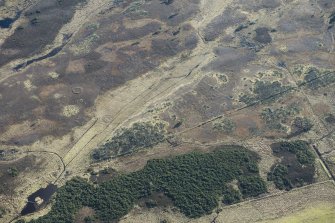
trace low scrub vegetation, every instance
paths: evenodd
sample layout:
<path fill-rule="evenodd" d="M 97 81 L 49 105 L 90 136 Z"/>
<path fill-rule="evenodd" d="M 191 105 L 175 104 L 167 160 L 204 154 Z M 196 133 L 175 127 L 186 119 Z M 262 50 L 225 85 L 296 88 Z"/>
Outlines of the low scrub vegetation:
<path fill-rule="evenodd" d="M 257 196 L 267 191 L 266 186 L 264 181 L 260 178 L 258 170 L 257 162 L 259 158 L 256 154 L 240 146 L 223 146 L 210 153 L 194 153 L 178 156 L 173 158 L 165 159 L 150 160 L 142 170 L 126 175 L 120 175 L 107 182 L 94 186 L 80 178 L 75 178 L 66 183 L 66 185 L 59 189 L 51 210 L 47 215 L 31 221 L 31 223 L 46 223 L 53 222 L 64 223 L 73 222 L 73 216 L 81 207 L 86 206 L 95 210 L 95 217 L 100 222 L 112 222 L 117 220 L 128 213 L 133 207 L 135 202 L 142 198 L 147 198 L 154 192 L 164 193 L 180 211 L 189 217 L 195 218 L 205 214 L 210 214 L 223 196 L 223 203 L 230 204 L 235 203 L 239 201 L 243 198 Z M 230 184 L 233 181 L 238 183 L 235 189 Z"/>
<path fill-rule="evenodd" d="M 150 147 L 155 145 L 164 140 L 165 128 L 163 123 L 142 122 L 133 124 L 130 128 L 124 128 L 118 131 L 114 137 L 106 142 L 105 144 L 98 148 L 93 152 L 92 156 L 95 161 L 99 161 L 108 159 L 114 156 L 126 154 L 130 153 L 137 149 Z"/>
<path fill-rule="evenodd" d="M 313 67 L 309 69 L 305 74 L 304 80 L 308 88 L 312 90 L 316 90 L 320 88 L 320 87 L 324 87 L 335 82 L 335 72 L 326 70 L 327 71 L 321 71 L 318 69 Z"/>
<path fill-rule="evenodd" d="M 17 168 L 15 167 L 10 167 L 7 171 L 7 173 L 12 177 L 14 177 L 18 176 L 19 172 Z"/>
<path fill-rule="evenodd" d="M 299 113 L 300 110 L 298 106 L 294 104 L 285 107 L 275 108 L 276 109 L 270 108 L 264 108 L 261 114 L 261 118 L 265 121 L 267 127 L 272 130 L 273 129 L 281 131 L 286 131 L 286 128 L 284 124 L 288 125 L 288 120 L 293 116 Z"/>
<path fill-rule="evenodd" d="M 226 133 L 228 134 L 234 132 L 235 128 L 236 130 L 236 125 L 234 121 L 230 119 L 227 118 L 221 121 L 217 122 L 216 121 L 213 125 L 213 129 L 217 131 Z"/>
<path fill-rule="evenodd" d="M 251 104 L 261 102 L 272 102 L 279 98 L 279 97 L 292 87 L 283 85 L 278 81 L 271 82 L 269 81 L 261 81 L 257 80 L 252 91 L 253 94 L 244 94 L 240 96 L 239 100 L 244 103 L 247 104 Z"/>
<path fill-rule="evenodd" d="M 312 129 L 313 125 L 310 119 L 309 119 L 305 117 L 296 117 L 293 122 L 292 127 L 292 132 L 295 136 L 296 135 L 307 132 Z"/>
<path fill-rule="evenodd" d="M 325 121 L 330 124 L 334 124 L 335 122 L 335 115 L 330 113 L 331 114 L 327 114 L 325 118 Z"/>
<path fill-rule="evenodd" d="M 4 207 L 0 207 L 0 218 L 3 218 L 6 213 L 6 209 Z"/>

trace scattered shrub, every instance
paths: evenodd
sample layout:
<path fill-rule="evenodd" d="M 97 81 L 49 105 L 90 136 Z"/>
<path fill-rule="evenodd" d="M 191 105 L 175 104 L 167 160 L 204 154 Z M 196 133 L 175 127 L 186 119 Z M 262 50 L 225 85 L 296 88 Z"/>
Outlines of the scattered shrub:
<path fill-rule="evenodd" d="M 0 218 L 3 218 L 6 213 L 6 209 L 2 207 L 0 207 Z"/>
<path fill-rule="evenodd" d="M 265 122 L 268 128 L 272 129 L 281 130 L 286 130 L 285 126 L 282 124 L 287 122 L 289 118 L 299 113 L 299 108 L 294 104 L 292 104 L 286 107 L 282 107 L 275 109 L 267 108 L 263 109 L 262 114 L 261 112 L 261 117 Z"/>
<path fill-rule="evenodd" d="M 293 123 L 292 127 L 294 128 L 294 132 L 295 134 L 299 134 L 302 133 L 307 132 L 312 129 L 313 125 L 311 121 L 308 118 L 304 117 L 296 117 L 293 122 Z"/>
<path fill-rule="evenodd" d="M 215 122 L 213 125 L 213 129 L 218 130 L 216 131 L 221 131 L 228 134 L 228 133 L 232 133 L 236 128 L 236 125 L 234 121 L 230 119 L 226 119 L 228 118 L 225 119 L 221 122 Z"/>
<path fill-rule="evenodd" d="M 12 177 L 14 177 L 18 176 L 19 172 L 17 168 L 15 167 L 11 167 L 7 170 L 8 174 Z"/>
<path fill-rule="evenodd" d="M 183 123 L 183 121 L 179 121 L 173 126 L 174 130 L 175 128 L 179 128 Z"/>
<path fill-rule="evenodd" d="M 318 69 L 314 67 L 311 67 L 305 74 L 304 80 L 303 84 L 306 84 L 308 88 L 309 88 L 312 90 L 316 90 L 320 88 L 320 87 L 324 87 L 335 82 L 335 72 L 333 71 L 321 71 Z"/>
<path fill-rule="evenodd" d="M 325 118 L 325 120 L 327 123 L 334 124 L 335 122 L 335 116 L 332 114 L 328 114 Z"/>
<path fill-rule="evenodd" d="M 244 94 L 240 96 L 240 101 L 246 104 L 251 104 L 264 101 L 268 102 L 272 102 L 279 98 L 280 96 L 291 88 L 290 86 L 284 86 L 279 82 L 277 81 L 273 82 L 265 81 L 261 81 L 257 80 L 253 89 L 253 95 Z"/>
<path fill-rule="evenodd" d="M 130 128 L 124 128 L 117 132 L 115 136 L 93 152 L 92 156 L 95 161 L 99 161 L 108 159 L 112 157 L 112 156 L 121 155 L 125 154 L 130 153 L 137 149 L 150 147 L 155 145 L 164 140 L 164 136 L 165 132 L 164 127 L 165 127 L 163 123 L 158 123 L 154 124 L 150 122 L 143 122 L 141 123 L 137 123 L 133 124 Z"/>

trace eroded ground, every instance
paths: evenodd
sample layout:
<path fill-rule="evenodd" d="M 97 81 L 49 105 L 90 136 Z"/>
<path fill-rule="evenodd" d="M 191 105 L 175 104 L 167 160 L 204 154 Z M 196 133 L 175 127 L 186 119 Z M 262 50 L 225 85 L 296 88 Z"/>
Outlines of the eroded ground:
<path fill-rule="evenodd" d="M 334 41 L 335 3 L 330 0 L 307 1 L 289 0 L 252 0 L 226 1 L 212 0 L 147 1 L 73 0 L 69 1 L 39 0 L 0 1 L 0 21 L 10 18 L 14 21 L 0 29 L 0 136 L 2 154 L 0 164 L 2 180 L 11 187 L 11 191 L 0 195 L 10 203 L 4 219 L 9 221 L 21 211 L 28 195 L 51 182 L 61 185 L 74 176 L 81 176 L 92 179 L 92 173 L 109 168 L 118 173 L 128 173 L 143 168 L 148 160 L 186 153 L 196 150 L 209 151 L 214 146 L 224 144 L 239 144 L 260 154 L 260 174 L 266 180 L 268 172 L 281 158 L 272 153 L 271 146 L 275 142 L 301 140 L 309 142 L 316 152 L 316 166 L 311 188 L 326 185 L 325 195 L 318 197 L 318 203 L 333 203 L 334 190 L 330 189 L 335 171 L 335 135 L 334 131 L 335 115 L 335 66 Z M 124 129 L 131 129 L 134 123 L 145 122 L 164 125 L 164 137 L 152 141 L 124 153 L 120 150 L 109 154 L 97 163 L 92 160 L 92 154 Z M 167 213 L 171 222 L 185 222 L 189 220 L 177 212 L 172 214 L 164 209 L 158 211 L 134 209 L 124 221 L 135 222 L 143 216 L 149 221 L 156 222 Z M 286 209 L 260 213 L 254 218 L 248 220 L 238 219 L 236 215 L 226 215 L 224 209 L 215 222 L 247 222 L 279 218 Z M 267 206 L 268 198 L 249 202 L 254 208 L 260 205 Z M 268 182 L 269 194 L 279 193 L 272 182 Z M 279 198 L 294 200 L 290 194 L 282 193 Z M 9 176 L 14 167 L 18 172 L 17 176 Z M 237 211 L 242 207 L 231 206 L 227 210 Z M 198 220 L 206 222 L 213 220 L 211 216 Z M 292 211 L 303 208 L 298 204 L 292 206 Z M 43 214 L 49 209 L 45 209 L 30 218 Z M 298 187 L 291 193 L 301 193 Z"/>

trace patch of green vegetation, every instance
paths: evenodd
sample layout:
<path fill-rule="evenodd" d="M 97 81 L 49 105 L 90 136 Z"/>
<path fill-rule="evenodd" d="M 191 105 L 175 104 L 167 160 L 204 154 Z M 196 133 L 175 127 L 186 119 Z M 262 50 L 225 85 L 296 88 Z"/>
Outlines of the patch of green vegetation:
<path fill-rule="evenodd" d="M 278 81 L 271 82 L 269 81 L 263 81 L 257 80 L 252 90 L 253 94 L 241 94 L 239 100 L 242 102 L 246 104 L 251 104 L 261 102 L 272 102 L 279 98 L 281 95 L 293 87 L 283 85 Z"/>
<path fill-rule="evenodd" d="M 156 192 L 163 193 L 172 200 L 173 204 L 183 213 L 187 216 L 194 218 L 210 213 L 217 207 L 219 199 L 223 196 L 223 202 L 229 204 L 236 203 L 243 197 L 257 196 L 267 191 L 264 181 L 260 178 L 258 170 L 257 162 L 259 158 L 256 154 L 240 146 L 222 146 L 210 153 L 202 153 L 196 152 L 171 158 L 165 159 L 150 160 L 142 170 L 126 175 L 120 175 L 95 187 L 81 178 L 74 178 L 61 187 L 57 193 L 55 201 L 50 212 L 46 215 L 36 220 L 32 220 L 31 223 L 48 223 L 52 222 L 65 223 L 73 222 L 73 217 L 78 210 L 83 206 L 87 206 L 95 210 L 95 217 L 98 221 L 105 222 L 112 222 L 117 220 L 128 213 L 133 207 L 135 202 L 142 198 L 148 198 L 151 194 Z M 240 191 L 233 189 L 228 184 L 236 180 Z"/>
<path fill-rule="evenodd" d="M 331 124 L 335 123 L 335 116 L 332 114 L 327 114 L 325 118 L 325 120 L 326 122 Z"/>
<path fill-rule="evenodd" d="M 11 177 L 15 177 L 18 176 L 19 172 L 17 168 L 15 167 L 9 167 L 7 171 L 7 172 Z"/>
<path fill-rule="evenodd" d="M 299 141 L 287 142 L 283 142 L 278 144 L 277 146 L 273 147 L 274 149 L 274 153 L 287 152 L 289 152 L 295 154 L 298 162 L 303 165 L 314 164 L 315 159 L 315 155 L 314 154 L 307 143 L 308 142 L 297 140 Z"/>
<path fill-rule="evenodd" d="M 6 213 L 6 209 L 2 207 L 0 207 L 0 218 L 3 218 Z"/>
<path fill-rule="evenodd" d="M 265 192 L 266 190 L 266 185 L 265 183 L 260 176 L 243 176 L 239 178 L 239 187 L 244 198 L 257 196 Z"/>
<path fill-rule="evenodd" d="M 177 122 L 173 127 L 173 129 L 178 128 L 183 124 L 183 121 L 181 120 Z"/>
<path fill-rule="evenodd" d="M 329 17 L 329 24 L 328 29 L 332 28 L 333 26 L 334 28 L 335 18 L 335 10 Z"/>
<path fill-rule="evenodd" d="M 240 191 L 235 189 L 231 186 L 227 186 L 223 191 L 223 203 L 229 205 L 237 203 L 241 201 L 242 197 Z"/>
<path fill-rule="evenodd" d="M 295 144 L 296 146 L 294 150 L 293 150 L 297 157 L 298 162 L 303 165 L 314 165 L 315 157 L 314 153 L 312 152 L 307 144 L 308 143 L 300 142 L 296 142 Z"/>
<path fill-rule="evenodd" d="M 326 70 L 327 71 L 321 71 L 318 69 L 314 67 L 310 68 L 309 68 L 307 72 L 305 74 L 304 80 L 308 88 L 312 90 L 316 90 L 320 88 L 320 87 L 324 87 L 335 82 L 335 72 Z"/>
<path fill-rule="evenodd" d="M 271 172 L 268 175 L 268 179 L 269 181 L 273 181 L 278 189 L 282 190 L 284 189 L 288 190 L 293 188 L 293 186 L 289 179 L 288 178 L 288 169 L 285 165 L 279 164 L 278 164 L 273 167 Z"/>
<path fill-rule="evenodd" d="M 306 132 L 307 132 L 312 129 L 313 126 L 312 121 L 305 117 L 296 117 L 293 122 L 292 126 L 293 130 L 293 134 L 295 135 L 300 134 Z"/>
<path fill-rule="evenodd" d="M 329 24 L 331 24 L 335 23 L 335 10 L 329 17 L 330 21 L 329 19 Z"/>
<path fill-rule="evenodd" d="M 147 15 L 147 11 L 144 10 L 143 7 L 142 7 L 145 1 L 137 0 L 135 0 L 131 2 L 129 6 L 125 11 L 124 13 L 127 14 L 134 14 L 138 15 L 143 16 Z"/>
<path fill-rule="evenodd" d="M 286 127 L 282 124 L 287 122 L 289 117 L 291 117 L 299 113 L 300 110 L 297 105 L 293 104 L 290 105 L 286 107 L 282 107 L 275 109 L 267 108 L 263 109 L 262 114 L 261 112 L 261 117 L 265 122 L 268 128 L 270 129 L 274 129 L 282 131 L 286 131 Z"/>
<path fill-rule="evenodd" d="M 130 128 L 124 128 L 118 131 L 114 137 L 106 142 L 105 144 L 98 148 L 93 152 L 92 156 L 95 161 L 99 161 L 108 159 L 114 156 L 126 154 L 130 153 L 137 149 L 146 148 L 156 145 L 162 141 L 165 137 L 165 133 L 164 124 L 162 123 L 141 122 L 133 124 Z"/>
<path fill-rule="evenodd" d="M 226 118 L 223 121 L 219 122 L 217 122 L 213 123 L 213 129 L 218 130 L 216 131 L 221 131 L 228 134 L 228 133 L 232 133 L 236 129 L 236 125 L 234 121 L 230 119 Z"/>
<path fill-rule="evenodd" d="M 280 163 L 274 165 L 271 170 L 268 174 L 268 180 L 273 181 L 278 189 L 282 190 L 284 189 L 289 190 L 295 187 L 302 186 L 307 183 L 311 183 L 313 180 L 315 169 L 314 164 L 315 160 L 315 156 L 313 152 L 305 141 L 295 141 L 291 142 L 286 142 L 276 143 L 272 145 L 273 152 L 276 156 L 281 157 Z"/>
<path fill-rule="evenodd" d="M 95 218 L 90 216 L 88 216 L 84 218 L 84 223 L 94 223 L 95 222 Z"/>

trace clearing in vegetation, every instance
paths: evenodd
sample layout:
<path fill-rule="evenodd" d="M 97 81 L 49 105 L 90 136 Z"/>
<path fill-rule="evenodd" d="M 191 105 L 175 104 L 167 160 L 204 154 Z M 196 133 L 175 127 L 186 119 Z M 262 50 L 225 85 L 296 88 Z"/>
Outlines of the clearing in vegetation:
<path fill-rule="evenodd" d="M 276 143 L 271 146 L 274 154 L 279 157 L 282 157 L 280 163 L 275 164 L 271 169 L 271 170 L 268 174 L 268 180 L 273 181 L 278 189 L 284 190 L 289 190 L 293 188 L 303 186 L 303 185 L 312 183 L 314 179 L 315 168 L 314 164 L 315 160 L 315 156 L 307 143 L 303 141 L 295 141 L 291 142 L 286 142 Z"/>

